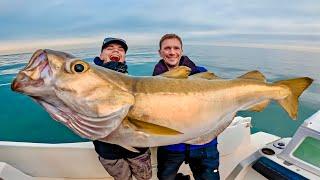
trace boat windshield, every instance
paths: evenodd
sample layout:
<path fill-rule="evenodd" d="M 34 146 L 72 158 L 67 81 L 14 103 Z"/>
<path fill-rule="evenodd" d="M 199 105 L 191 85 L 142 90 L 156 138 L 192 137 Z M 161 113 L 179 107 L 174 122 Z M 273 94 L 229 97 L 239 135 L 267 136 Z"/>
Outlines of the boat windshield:
<path fill-rule="evenodd" d="M 312 165 L 318 167 L 316 168 L 320 168 L 320 140 L 312 137 L 306 137 L 302 142 L 296 149 L 293 153 L 293 156 Z"/>

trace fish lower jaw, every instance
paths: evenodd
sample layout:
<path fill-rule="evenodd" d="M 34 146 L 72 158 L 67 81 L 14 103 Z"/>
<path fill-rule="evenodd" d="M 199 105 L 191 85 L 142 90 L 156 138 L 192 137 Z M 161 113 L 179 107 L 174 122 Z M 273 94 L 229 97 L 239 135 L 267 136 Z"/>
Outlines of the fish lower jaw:
<path fill-rule="evenodd" d="M 24 84 L 25 86 L 40 87 L 44 85 L 44 80 L 42 79 L 36 79 L 38 80 L 29 81 Z"/>
<path fill-rule="evenodd" d="M 29 93 L 28 92 L 28 88 L 38 88 L 43 86 L 44 85 L 44 81 L 43 79 L 39 79 L 37 80 L 32 80 L 22 81 L 14 80 L 14 81 L 11 85 L 11 89 L 14 91 L 20 92 L 26 94 L 31 94 Z"/>

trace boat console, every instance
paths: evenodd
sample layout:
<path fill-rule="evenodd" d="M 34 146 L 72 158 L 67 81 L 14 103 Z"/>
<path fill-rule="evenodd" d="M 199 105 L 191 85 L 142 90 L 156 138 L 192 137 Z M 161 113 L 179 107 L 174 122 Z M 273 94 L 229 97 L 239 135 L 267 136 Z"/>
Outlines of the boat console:
<path fill-rule="evenodd" d="M 304 121 L 304 122 L 298 129 L 292 138 L 282 138 L 266 145 L 240 162 L 226 179 L 250 179 L 249 173 L 255 174 L 254 179 L 305 179 L 320 179 L 320 111 L 319 111 Z"/>

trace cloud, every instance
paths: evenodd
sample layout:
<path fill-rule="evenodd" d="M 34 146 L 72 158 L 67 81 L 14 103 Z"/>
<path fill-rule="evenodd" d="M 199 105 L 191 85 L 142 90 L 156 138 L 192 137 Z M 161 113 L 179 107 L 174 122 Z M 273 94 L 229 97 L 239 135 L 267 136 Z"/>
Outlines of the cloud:
<path fill-rule="evenodd" d="M 252 41 L 257 37 L 257 34 L 263 34 L 260 39 L 264 37 L 268 38 L 267 34 L 277 34 L 279 38 L 285 37 L 286 34 L 297 35 L 298 39 L 306 35 L 318 37 L 320 30 L 320 1 L 316 0 L 308 0 L 304 1 L 294 0 L 260 0 L 262 1 L 248 0 L 239 1 L 233 0 L 218 1 L 206 0 L 202 1 L 180 0 L 173 1 L 169 0 L 160 0 L 156 1 L 142 0 L 113 1 L 109 0 L 105 1 L 67 0 L 69 1 L 55 0 L 45 2 L 38 0 L 31 0 L 27 1 L 19 0 L 1 0 L 0 6 L 0 42 L 5 42 L 21 40 L 28 41 L 58 39 L 68 39 L 87 38 L 99 36 L 118 34 L 139 34 L 152 35 L 173 32 L 186 36 L 187 39 L 193 37 L 199 37 L 203 39 L 215 37 L 224 38 L 227 40 L 231 37 L 245 40 L 243 34 Z"/>

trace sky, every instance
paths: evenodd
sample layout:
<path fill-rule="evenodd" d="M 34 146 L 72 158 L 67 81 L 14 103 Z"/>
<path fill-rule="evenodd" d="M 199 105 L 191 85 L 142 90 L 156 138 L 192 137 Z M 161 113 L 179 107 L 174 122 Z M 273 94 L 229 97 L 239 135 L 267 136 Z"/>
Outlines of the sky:
<path fill-rule="evenodd" d="M 235 45 L 270 46 L 285 46 L 289 45 L 298 49 L 306 47 L 318 51 L 320 46 L 320 0 L 314 0 L 215 0 L 127 0 L 123 1 L 97 0 L 52 0 L 48 1 L 34 0 L 0 0 L 0 51 L 21 51 L 44 46 L 52 47 L 56 46 L 93 45 L 100 44 L 105 36 L 113 36 L 125 38 L 129 44 L 156 44 L 162 35 L 166 33 L 175 33 L 181 36 L 186 43 Z"/>

